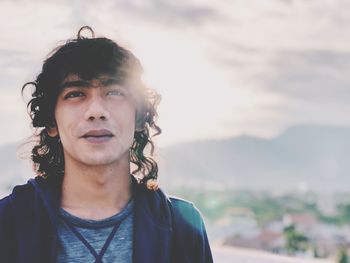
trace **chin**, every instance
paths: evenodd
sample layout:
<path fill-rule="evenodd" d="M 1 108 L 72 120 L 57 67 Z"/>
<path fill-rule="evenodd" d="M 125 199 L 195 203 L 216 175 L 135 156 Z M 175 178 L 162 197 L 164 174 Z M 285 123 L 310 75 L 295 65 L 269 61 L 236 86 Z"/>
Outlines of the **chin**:
<path fill-rule="evenodd" d="M 83 158 L 86 160 L 83 160 L 84 163 L 90 166 L 101 166 L 115 164 L 119 163 L 121 161 L 126 160 L 125 155 L 115 156 L 110 155 L 104 156 L 99 156 L 95 155 L 88 158 Z"/>

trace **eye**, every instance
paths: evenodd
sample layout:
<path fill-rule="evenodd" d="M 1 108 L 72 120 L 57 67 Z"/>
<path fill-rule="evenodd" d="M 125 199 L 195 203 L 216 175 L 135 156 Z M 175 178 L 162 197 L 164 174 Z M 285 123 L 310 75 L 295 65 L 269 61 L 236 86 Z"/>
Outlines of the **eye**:
<path fill-rule="evenodd" d="M 125 93 L 123 91 L 119 90 L 111 90 L 107 92 L 107 95 L 121 96 L 125 96 Z"/>
<path fill-rule="evenodd" d="M 64 96 L 64 100 L 65 99 L 80 97 L 85 96 L 85 94 L 83 92 L 79 91 L 73 91 L 68 93 Z"/>

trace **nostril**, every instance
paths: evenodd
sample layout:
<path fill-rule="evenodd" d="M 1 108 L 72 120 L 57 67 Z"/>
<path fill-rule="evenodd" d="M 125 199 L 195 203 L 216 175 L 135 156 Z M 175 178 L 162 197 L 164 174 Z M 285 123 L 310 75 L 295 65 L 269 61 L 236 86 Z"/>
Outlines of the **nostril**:
<path fill-rule="evenodd" d="M 89 116 L 88 119 L 90 121 L 92 121 L 96 119 L 105 120 L 107 119 L 106 116 L 102 115 L 98 117 L 93 116 Z"/>

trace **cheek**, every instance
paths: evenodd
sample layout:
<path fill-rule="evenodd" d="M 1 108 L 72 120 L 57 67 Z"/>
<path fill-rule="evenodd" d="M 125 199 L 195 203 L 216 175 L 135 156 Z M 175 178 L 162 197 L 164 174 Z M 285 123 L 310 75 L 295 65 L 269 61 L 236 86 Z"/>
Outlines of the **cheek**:
<path fill-rule="evenodd" d="M 75 124 L 77 123 L 77 119 L 78 117 L 71 111 L 63 110 L 59 110 L 61 111 L 56 111 L 55 115 L 57 127 L 58 127 L 58 132 L 61 137 L 65 137 L 68 134 L 73 131 L 74 125 Z"/>
<path fill-rule="evenodd" d="M 130 113 L 128 114 L 121 114 L 119 117 L 120 123 L 123 127 L 123 128 L 129 132 L 133 132 L 135 128 L 135 115 L 134 113 Z"/>
<path fill-rule="evenodd" d="M 122 124 L 125 128 L 128 127 L 133 128 L 134 130 L 136 118 L 135 120 L 136 113 L 136 109 L 132 103 L 128 104 L 126 104 L 121 107 L 112 111 L 109 111 L 114 113 L 114 118 L 115 120 L 119 120 L 119 124 Z"/>

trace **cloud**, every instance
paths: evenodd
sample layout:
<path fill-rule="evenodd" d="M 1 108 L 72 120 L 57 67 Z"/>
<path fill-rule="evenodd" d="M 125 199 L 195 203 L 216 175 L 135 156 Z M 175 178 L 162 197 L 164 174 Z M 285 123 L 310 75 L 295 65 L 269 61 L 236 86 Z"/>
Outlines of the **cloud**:
<path fill-rule="evenodd" d="M 16 87 L 20 95 L 20 88 L 24 82 L 24 78 L 27 74 L 28 68 L 33 64 L 33 60 L 28 55 L 21 51 L 14 50 L 8 49 L 0 49 L 0 58 L 1 56 L 0 64 L 1 70 L 2 68 L 1 75 L 0 90 L 14 90 Z"/>
<path fill-rule="evenodd" d="M 190 1 L 173 1 L 167 0 L 163 1 L 159 0 L 143 1 L 137 1 L 124 0 L 115 2 L 115 9 L 119 12 L 126 12 L 133 17 L 137 17 L 137 18 L 148 22 L 152 21 L 154 23 L 161 23 L 166 25 L 177 26 L 192 25 L 196 26 L 206 21 L 214 19 L 219 19 L 217 12 L 212 8 L 196 5 Z"/>
<path fill-rule="evenodd" d="M 309 103 L 312 101 L 319 102 L 329 101 L 342 102 L 348 102 L 350 99 L 350 78 L 347 77 L 350 66 L 350 52 L 345 52 L 330 50 L 306 50 L 304 51 L 285 51 L 274 54 L 268 62 L 268 69 L 266 74 L 257 77 L 256 80 L 261 84 L 262 88 L 270 92 L 281 94 L 290 98 L 295 99 Z"/>
<path fill-rule="evenodd" d="M 350 42 L 347 25 L 350 20 L 347 0 L 291 1 L 275 0 L 267 1 L 251 0 L 217 1 L 211 0 L 169 1 L 106 0 L 98 3 L 82 1 L 41 1 L 0 1 L 0 9 L 4 12 L 0 26 L 3 36 L 0 46 L 0 65 L 2 69 L 0 91 L 11 90 L 19 96 L 20 86 L 27 81 L 31 81 L 39 71 L 46 54 L 62 40 L 75 36 L 79 27 L 85 24 L 92 26 L 98 35 L 104 35 L 130 47 L 141 59 L 144 65 L 153 65 L 156 72 L 151 76 L 165 79 L 158 82 L 171 91 L 188 90 L 188 103 L 182 103 L 182 110 L 189 125 L 200 127 L 200 131 L 207 137 L 217 134 L 252 131 L 265 134 L 263 130 L 272 131 L 299 121 L 311 121 L 330 122 L 335 119 L 350 123 L 345 116 L 349 109 L 349 82 L 348 77 Z M 190 106 L 197 94 L 210 94 L 200 97 L 201 104 L 197 104 L 198 112 L 210 112 L 202 121 Z M 175 122 L 174 103 L 162 104 L 164 111 L 174 115 L 162 115 Z M 200 87 L 211 87 L 201 93 L 197 92 Z M 188 136 L 192 138 L 200 134 L 197 130 Z M 193 118 L 203 126 L 193 125 Z M 225 124 L 223 128 L 218 126 L 218 120 Z M 206 106 L 214 102 L 218 104 L 210 108 Z"/>

